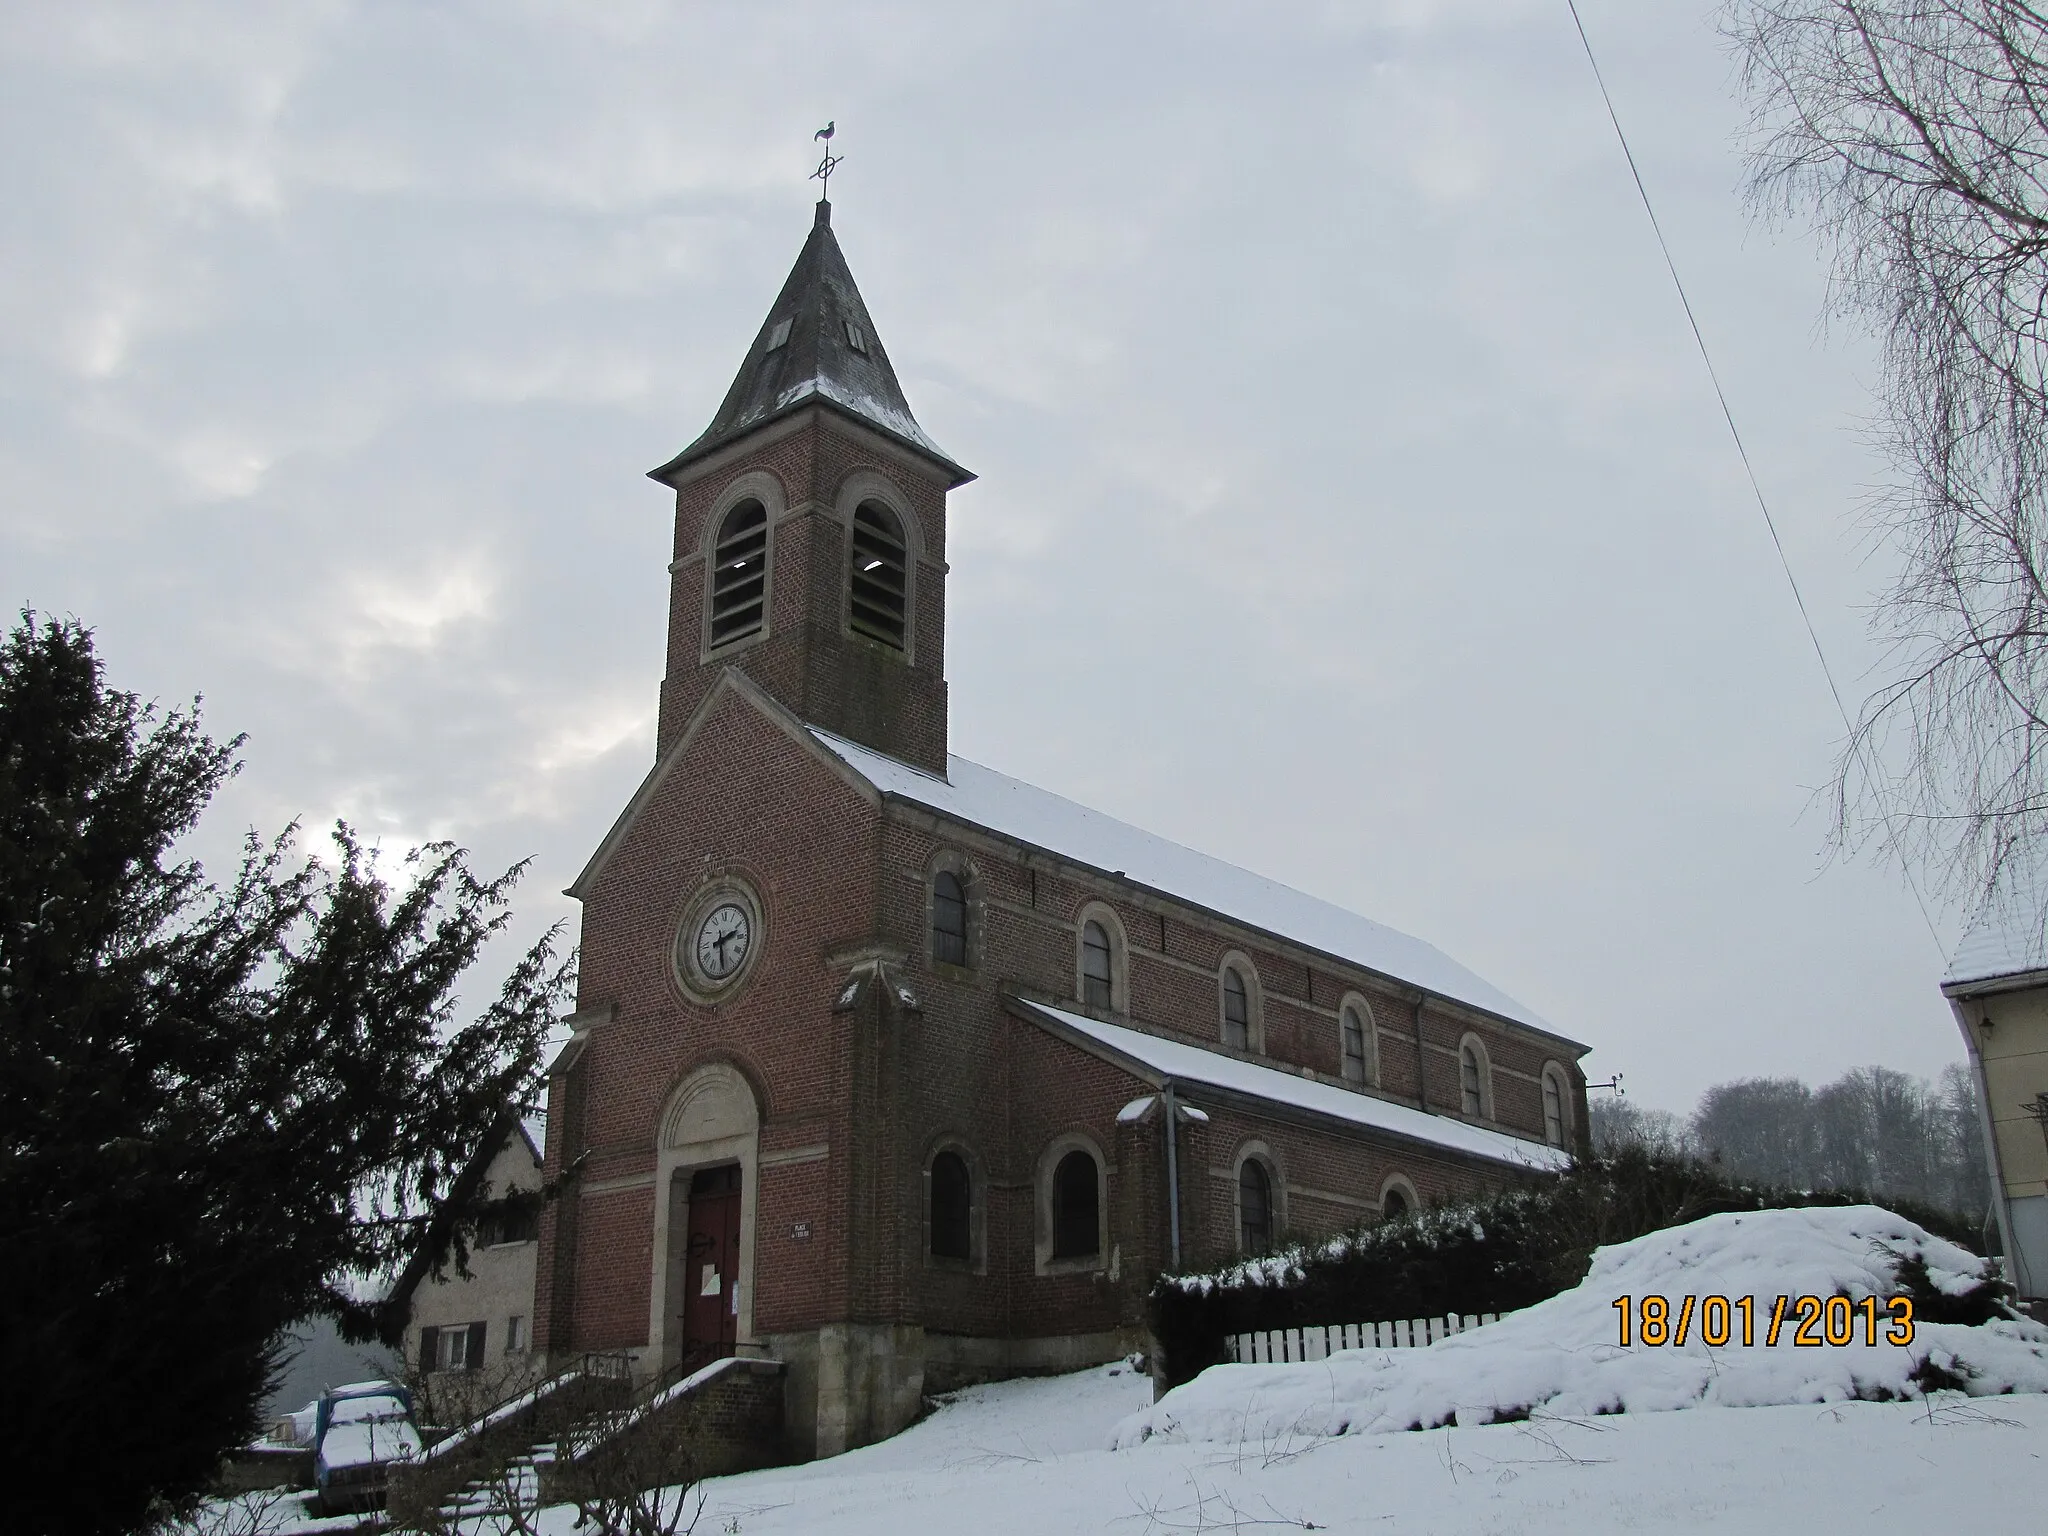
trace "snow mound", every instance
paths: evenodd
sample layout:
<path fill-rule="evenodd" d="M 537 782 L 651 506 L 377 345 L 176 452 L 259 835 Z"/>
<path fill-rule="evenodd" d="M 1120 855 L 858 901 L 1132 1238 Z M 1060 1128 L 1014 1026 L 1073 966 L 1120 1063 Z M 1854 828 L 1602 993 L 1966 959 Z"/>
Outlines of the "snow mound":
<path fill-rule="evenodd" d="M 1945 1295 L 1963 1295 L 1987 1277 L 1986 1262 L 1889 1211 L 1867 1205 L 1717 1215 L 1597 1251 L 1581 1285 L 1494 1323 L 1420 1349 L 1347 1351 L 1306 1364 L 1216 1366 L 1116 1426 L 1112 1442 L 1120 1449 L 1152 1439 L 1268 1443 L 1283 1439 L 1479 1424 L 1541 1412 L 1563 1418 L 1716 1405 L 1734 1407 L 1918 1397 L 1926 1384 L 1960 1386 L 1973 1395 L 2048 1391 L 2048 1327 L 2024 1320 L 1995 1320 L 1979 1326 L 1916 1321 L 1910 1343 L 1892 1344 L 1884 1304 L 1899 1288 L 1899 1268 L 1924 1266 L 1928 1283 Z M 1617 1297 L 1665 1296 L 1675 1324 L 1684 1296 L 1752 1298 L 1755 1344 L 1744 1348 L 1738 1310 L 1729 1344 L 1716 1348 L 1702 1342 L 1697 1308 L 1684 1345 L 1619 1344 Z M 1800 1345 L 1791 1306 L 1775 1347 L 1766 1343 L 1769 1320 L 1779 1296 L 1879 1298 L 1877 1344 L 1870 1345 L 1860 1309 L 1847 1345 Z"/>

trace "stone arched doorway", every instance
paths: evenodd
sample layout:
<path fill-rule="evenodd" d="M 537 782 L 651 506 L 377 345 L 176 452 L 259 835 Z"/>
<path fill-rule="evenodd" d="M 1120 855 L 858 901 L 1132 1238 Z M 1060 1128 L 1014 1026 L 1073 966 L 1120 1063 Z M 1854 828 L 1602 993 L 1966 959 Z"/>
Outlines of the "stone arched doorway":
<path fill-rule="evenodd" d="M 710 1063 L 691 1073 L 671 1096 L 659 1120 L 649 1341 L 656 1365 L 663 1370 L 691 1360 L 715 1358 L 753 1341 L 754 1241 L 757 1194 L 759 1106 L 746 1076 L 727 1063 Z"/>

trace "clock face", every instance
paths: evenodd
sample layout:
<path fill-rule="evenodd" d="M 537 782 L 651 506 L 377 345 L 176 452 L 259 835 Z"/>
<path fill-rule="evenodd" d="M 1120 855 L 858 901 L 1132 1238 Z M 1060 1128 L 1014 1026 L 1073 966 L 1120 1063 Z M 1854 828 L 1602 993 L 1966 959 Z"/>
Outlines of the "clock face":
<path fill-rule="evenodd" d="M 713 982 L 722 982 L 736 974 L 746 959 L 752 938 L 752 924 L 747 910 L 737 902 L 725 901 L 714 907 L 702 920 L 695 939 L 695 959 L 697 968 L 704 977 Z"/>

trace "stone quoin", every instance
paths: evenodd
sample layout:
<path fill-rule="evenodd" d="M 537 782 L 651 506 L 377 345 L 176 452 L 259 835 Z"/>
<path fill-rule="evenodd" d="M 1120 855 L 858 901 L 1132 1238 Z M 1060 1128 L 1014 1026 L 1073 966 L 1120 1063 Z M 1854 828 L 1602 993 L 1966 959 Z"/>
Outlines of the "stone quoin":
<path fill-rule="evenodd" d="M 813 229 L 708 430 L 652 475 L 676 496 L 670 613 L 654 767 L 569 891 L 583 903 L 580 990 L 571 1039 L 550 1068 L 544 1174 L 557 1193 L 542 1215 L 531 1333 L 548 1360 L 624 1351 L 647 1376 L 737 1353 L 785 1361 L 788 1442 L 801 1454 L 828 1455 L 896 1432 L 926 1396 L 979 1379 L 1080 1367 L 1144 1348 L 1145 1293 L 1162 1270 L 1195 1268 L 1557 1168 L 1585 1133 L 1584 1047 L 1429 945 L 949 754 L 945 649 L 948 495 L 972 479 L 915 421 L 820 202 Z"/>

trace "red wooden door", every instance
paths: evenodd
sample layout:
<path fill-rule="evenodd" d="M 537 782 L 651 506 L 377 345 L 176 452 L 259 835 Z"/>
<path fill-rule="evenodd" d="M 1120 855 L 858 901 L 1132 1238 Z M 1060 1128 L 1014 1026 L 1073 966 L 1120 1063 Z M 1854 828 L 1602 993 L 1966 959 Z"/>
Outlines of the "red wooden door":
<path fill-rule="evenodd" d="M 690 1185 L 684 1281 L 682 1363 L 687 1370 L 733 1354 L 736 1336 L 740 1245 L 741 1169 L 736 1164 L 695 1172 Z"/>

